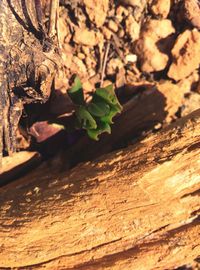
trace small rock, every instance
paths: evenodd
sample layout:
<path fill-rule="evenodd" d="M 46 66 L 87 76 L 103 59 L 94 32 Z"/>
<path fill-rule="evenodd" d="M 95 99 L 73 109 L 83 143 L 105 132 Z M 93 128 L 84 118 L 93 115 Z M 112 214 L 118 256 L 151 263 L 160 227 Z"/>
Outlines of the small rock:
<path fill-rule="evenodd" d="M 181 115 L 182 117 L 187 115 L 196 110 L 200 108 L 200 94 L 192 92 L 188 97 L 188 98 L 185 99 L 184 106 L 181 112 Z"/>
<path fill-rule="evenodd" d="M 82 52 L 86 55 L 90 55 L 90 48 L 86 46 L 81 46 L 81 48 Z"/>
<path fill-rule="evenodd" d="M 113 20 L 109 20 L 108 25 L 108 27 L 111 31 L 116 32 L 118 31 L 118 26 Z"/>
<path fill-rule="evenodd" d="M 121 5 L 125 5 L 130 6 L 126 9 L 129 9 L 129 13 L 130 15 L 133 14 L 135 19 L 138 21 L 139 21 L 141 17 L 147 3 L 147 0 L 120 0 L 119 3 L 123 4 Z M 135 10 L 132 10 L 133 9 Z"/>
<path fill-rule="evenodd" d="M 157 40 L 164 38 L 165 38 L 171 34 L 176 32 L 172 24 L 171 20 L 165 19 L 158 20 L 156 19 L 151 19 L 149 22 L 148 21 L 144 27 L 143 34 L 144 37 L 145 33 L 145 32 L 154 39 Z"/>
<path fill-rule="evenodd" d="M 82 85 L 82 86 L 84 90 L 84 92 L 88 93 L 93 91 L 94 90 L 94 86 L 91 82 L 87 80 L 88 81 L 83 82 Z"/>
<path fill-rule="evenodd" d="M 122 61 L 118 58 L 112 58 L 108 63 L 106 71 L 107 75 L 114 75 L 116 72 L 118 70 L 124 66 Z"/>
<path fill-rule="evenodd" d="M 128 14 L 128 10 L 124 7 L 120 5 L 116 8 L 116 17 L 119 22 L 121 22 L 125 16 L 126 17 L 127 17 L 129 13 Z"/>
<path fill-rule="evenodd" d="M 84 58 L 85 60 L 85 55 L 82 53 L 78 53 L 78 55 L 77 55 L 79 59 L 83 60 Z"/>
<path fill-rule="evenodd" d="M 97 28 L 101 27 L 104 23 L 106 19 L 107 14 L 109 6 L 109 0 L 83 0 L 85 7 L 86 7 L 86 11 L 88 15 L 90 20 L 95 24 L 96 24 Z"/>
<path fill-rule="evenodd" d="M 178 37 L 174 46 L 172 50 L 173 61 L 169 69 L 168 74 L 169 77 L 177 81 L 182 79 L 190 75 L 193 71 L 199 67 L 200 63 L 200 33 L 195 29 L 193 30 L 187 30 L 178 36 Z"/>
<path fill-rule="evenodd" d="M 162 123 L 158 123 L 154 126 L 154 130 L 157 131 L 161 129 L 162 127 Z"/>
<path fill-rule="evenodd" d="M 77 68 L 78 72 L 76 73 L 84 74 L 82 75 L 87 74 L 87 69 L 85 65 L 82 60 L 75 56 L 74 56 L 72 60 L 72 62 L 74 66 L 74 71 L 77 72 L 75 71 Z M 72 69 L 73 71 L 73 68 Z"/>
<path fill-rule="evenodd" d="M 165 120 L 168 124 L 169 123 L 176 118 L 175 114 L 176 114 L 179 107 L 183 104 L 184 100 L 184 95 L 188 92 L 190 91 L 189 86 L 185 88 L 183 84 L 183 86 L 172 83 L 173 82 L 165 80 L 158 82 L 156 86 L 157 86 L 158 91 L 164 94 L 162 95 L 167 97 L 165 104 L 165 108 L 164 108 L 167 113 L 167 116 Z M 173 107 L 172 105 L 173 103 Z"/>
<path fill-rule="evenodd" d="M 163 18 L 167 18 L 168 15 L 170 10 L 171 4 L 171 0 L 154 0 L 150 7 L 153 14 L 157 16 L 159 16 Z"/>
<path fill-rule="evenodd" d="M 57 134 L 62 128 L 63 127 L 56 125 L 47 123 L 49 122 L 47 121 L 40 121 L 42 122 L 37 122 L 32 125 L 29 132 L 35 138 L 38 143 L 40 143 L 44 141 Z"/>
<path fill-rule="evenodd" d="M 88 46 L 96 46 L 98 43 L 98 39 L 95 32 L 91 30 L 90 32 L 88 29 L 85 29 L 77 28 L 74 35 L 73 39 L 75 43 Z"/>
<path fill-rule="evenodd" d="M 36 186 L 34 189 L 34 191 L 36 194 L 40 194 L 39 193 L 41 189 L 40 188 Z"/>
<path fill-rule="evenodd" d="M 126 82 L 125 73 L 126 73 L 124 68 L 123 67 L 121 68 L 117 71 L 116 78 L 116 88 L 119 88 L 124 86 Z"/>
<path fill-rule="evenodd" d="M 127 35 L 131 38 L 132 42 L 133 42 L 139 38 L 140 31 L 140 27 L 139 22 L 138 24 L 132 15 L 129 15 L 126 20 L 125 22 L 126 26 L 126 31 Z"/>
<path fill-rule="evenodd" d="M 119 29 L 118 33 L 117 34 L 119 38 L 123 38 L 125 34 L 124 30 L 123 29 Z"/>
<path fill-rule="evenodd" d="M 89 77 L 92 77 L 96 75 L 96 73 L 95 69 L 91 68 L 90 69 L 89 67 L 88 72 Z"/>
<path fill-rule="evenodd" d="M 102 32 L 106 40 L 110 40 L 112 36 L 112 31 L 110 31 L 107 27 L 103 27 L 102 30 Z"/>
<path fill-rule="evenodd" d="M 164 70 L 167 65 L 169 58 L 167 54 L 167 49 L 165 54 L 163 49 L 162 52 L 161 52 L 158 46 L 159 41 L 162 40 L 162 44 L 163 48 L 167 48 L 167 46 L 163 46 L 169 43 L 168 37 L 170 38 L 171 34 L 175 32 L 175 30 L 172 25 L 171 21 L 166 19 L 162 19 L 164 20 L 150 20 L 145 26 L 143 30 L 140 35 L 140 38 L 136 43 L 135 51 L 138 57 L 142 71 L 147 72 L 152 72 Z"/>
<path fill-rule="evenodd" d="M 135 63 L 137 60 L 137 55 L 133 54 L 128 54 L 127 56 L 126 54 L 125 60 L 126 58 L 126 62 L 130 62 Z"/>
<path fill-rule="evenodd" d="M 88 69 L 93 68 L 96 66 L 96 61 L 92 56 L 92 55 L 88 56 L 87 56 L 85 60 L 85 62 L 87 66 Z"/>
<path fill-rule="evenodd" d="M 184 6 L 185 16 L 188 21 L 195 27 L 199 29 L 200 29 L 200 8 L 199 1 L 197 0 L 185 0 L 184 2 Z"/>

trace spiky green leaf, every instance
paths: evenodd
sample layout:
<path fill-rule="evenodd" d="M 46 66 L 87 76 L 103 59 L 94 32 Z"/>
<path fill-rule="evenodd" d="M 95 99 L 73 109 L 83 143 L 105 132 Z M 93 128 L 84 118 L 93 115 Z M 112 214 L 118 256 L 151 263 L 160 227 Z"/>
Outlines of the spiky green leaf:
<path fill-rule="evenodd" d="M 96 129 L 97 127 L 96 121 L 95 120 L 92 116 L 87 110 L 84 106 L 78 106 L 80 107 L 76 110 L 76 114 L 81 127 L 85 129 Z"/>
<path fill-rule="evenodd" d="M 98 127 L 95 129 L 88 129 L 87 132 L 88 136 L 92 139 L 98 141 L 99 139 L 99 135 L 103 133 L 107 133 L 110 134 L 111 132 L 111 128 L 109 124 L 107 123 L 102 123 L 104 122 L 100 123 L 99 123 Z"/>
<path fill-rule="evenodd" d="M 69 89 L 68 93 L 73 102 L 77 105 L 83 105 L 85 104 L 83 92 L 82 85 L 80 80 L 78 76 L 76 76 L 74 82 L 73 86 Z"/>
<path fill-rule="evenodd" d="M 97 117 L 102 117 L 108 114 L 110 110 L 110 108 L 108 104 L 107 104 L 103 101 L 99 102 L 91 102 L 88 106 L 88 111 L 93 115 Z"/>
<path fill-rule="evenodd" d="M 113 85 L 110 85 L 104 88 L 100 88 L 96 89 L 94 96 L 96 95 L 97 96 L 104 100 L 109 104 L 112 105 L 117 105 L 121 110 L 122 108 L 118 100 L 114 90 Z"/>

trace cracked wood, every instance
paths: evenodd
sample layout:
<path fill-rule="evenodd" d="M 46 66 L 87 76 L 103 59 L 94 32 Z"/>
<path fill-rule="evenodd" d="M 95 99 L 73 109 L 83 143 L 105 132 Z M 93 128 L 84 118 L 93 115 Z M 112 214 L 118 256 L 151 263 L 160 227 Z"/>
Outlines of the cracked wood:
<path fill-rule="evenodd" d="M 200 150 L 199 146 L 200 134 L 200 110 L 195 112 L 160 132 L 129 148 L 106 155 L 92 162 L 83 163 L 68 172 L 58 173 L 45 166 L 31 173 L 17 182 L 8 185 L 1 189 L 0 208 L 0 269 L 15 267 L 19 269 L 77 269 L 81 270 L 102 269 L 118 270 L 123 269 L 150 269 L 172 269 L 191 262 L 199 256 L 200 244 L 200 198 L 200 162 L 199 158 Z"/>

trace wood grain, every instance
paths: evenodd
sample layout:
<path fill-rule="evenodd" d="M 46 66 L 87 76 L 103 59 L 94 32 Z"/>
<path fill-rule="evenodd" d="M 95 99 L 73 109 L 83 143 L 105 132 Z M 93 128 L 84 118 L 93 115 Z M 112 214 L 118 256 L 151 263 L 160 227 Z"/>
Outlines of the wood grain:
<path fill-rule="evenodd" d="M 70 171 L 59 174 L 48 169 L 39 169 L 17 182 L 1 188 L 0 207 L 0 269 L 8 269 L 13 266 L 19 269 L 97 269 L 172 269 L 190 262 L 200 255 L 200 220 L 199 216 L 200 204 L 199 194 L 200 188 L 200 109 L 162 131 L 127 149 L 106 155 L 94 161 L 81 164 Z"/>

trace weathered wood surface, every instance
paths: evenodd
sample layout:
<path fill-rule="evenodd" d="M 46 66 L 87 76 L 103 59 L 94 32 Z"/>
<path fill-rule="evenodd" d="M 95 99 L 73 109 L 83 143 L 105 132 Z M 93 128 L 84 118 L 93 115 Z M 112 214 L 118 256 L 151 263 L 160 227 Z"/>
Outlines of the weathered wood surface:
<path fill-rule="evenodd" d="M 125 270 L 132 269 L 172 269 L 190 262 L 200 255 L 200 198 L 200 109 L 180 121 L 134 146 L 104 156 L 95 161 L 81 164 L 69 172 L 61 174 L 54 173 L 50 168 L 37 170 L 19 181 L 0 189 L 0 269 L 9 269 L 9 267 L 17 267 L 21 269 L 78 269 L 82 270 L 99 269 Z"/>
<path fill-rule="evenodd" d="M 3 158 L 2 161 L 2 173 L 0 173 L 0 186 L 2 186 L 6 184 L 10 181 L 14 179 L 16 179 L 23 175 L 24 175 L 33 168 L 37 167 L 41 162 L 41 158 L 40 154 L 36 152 L 22 151 L 21 152 L 17 152 L 12 154 L 12 156 L 8 156 Z"/>

